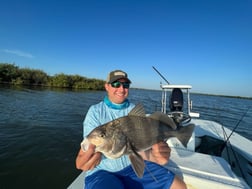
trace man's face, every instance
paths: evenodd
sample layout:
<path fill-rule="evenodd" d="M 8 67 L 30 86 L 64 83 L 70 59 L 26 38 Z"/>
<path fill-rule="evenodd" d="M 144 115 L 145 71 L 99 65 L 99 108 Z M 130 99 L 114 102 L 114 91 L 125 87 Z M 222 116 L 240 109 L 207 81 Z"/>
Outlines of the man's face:
<path fill-rule="evenodd" d="M 124 102 L 124 101 L 128 96 L 129 92 L 129 88 L 122 87 L 124 86 L 121 83 L 120 85 L 117 89 L 117 87 L 114 87 L 110 84 L 106 83 L 105 86 L 105 88 L 108 94 L 109 99 L 114 103 L 119 104 Z M 116 81 L 119 81 L 117 82 L 124 83 L 128 83 L 128 81 L 124 79 L 120 79 Z M 119 86 L 119 83 L 118 84 Z"/>

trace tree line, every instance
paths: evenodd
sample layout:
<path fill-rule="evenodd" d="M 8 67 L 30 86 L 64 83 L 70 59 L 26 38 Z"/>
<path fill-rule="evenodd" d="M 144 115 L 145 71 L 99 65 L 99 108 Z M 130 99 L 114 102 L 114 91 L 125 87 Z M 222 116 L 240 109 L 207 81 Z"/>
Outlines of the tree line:
<path fill-rule="evenodd" d="M 36 69 L 24 68 L 20 68 L 14 64 L 4 63 L 0 63 L 0 83 L 5 83 L 13 85 L 34 86 L 56 87 L 63 88 L 77 89 L 96 90 L 104 90 L 104 85 L 105 81 L 104 80 L 94 79 L 87 78 L 79 75 L 67 75 L 62 73 L 54 75 L 55 76 L 50 76 L 42 70 Z"/>

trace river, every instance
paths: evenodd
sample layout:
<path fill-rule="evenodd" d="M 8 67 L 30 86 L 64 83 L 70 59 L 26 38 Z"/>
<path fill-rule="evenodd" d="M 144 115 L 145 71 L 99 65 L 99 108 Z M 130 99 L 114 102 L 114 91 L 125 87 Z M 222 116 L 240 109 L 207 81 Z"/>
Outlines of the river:
<path fill-rule="evenodd" d="M 20 88 L 0 87 L 0 189 L 29 188 L 43 189 L 56 188 L 66 188 L 80 172 L 75 167 L 75 158 L 79 149 L 82 138 L 82 123 L 89 106 L 100 101 L 106 93 L 103 91 L 79 91 L 43 89 Z M 252 100 L 226 97 L 191 94 L 191 98 L 193 101 L 193 112 L 200 112 L 201 118 L 215 120 L 232 129 L 236 126 L 246 111 L 248 111 L 238 126 L 236 131 L 252 141 L 252 109 L 248 109 L 252 106 Z M 136 89 L 131 89 L 129 99 L 135 103 L 143 103 L 147 114 L 160 109 L 161 92 L 157 91 Z"/>

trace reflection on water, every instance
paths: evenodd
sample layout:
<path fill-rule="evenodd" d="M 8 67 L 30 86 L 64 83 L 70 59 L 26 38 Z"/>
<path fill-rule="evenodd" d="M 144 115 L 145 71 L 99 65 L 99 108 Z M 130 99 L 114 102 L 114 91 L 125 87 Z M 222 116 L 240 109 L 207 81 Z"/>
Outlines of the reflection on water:
<path fill-rule="evenodd" d="M 0 88 L 0 176 L 1 180 L 0 184 L 0 188 L 66 188 L 81 171 L 75 170 L 75 158 L 77 154 L 82 136 L 82 123 L 89 106 L 100 101 L 104 97 L 105 91 L 78 91 L 38 89 L 26 89 L 22 88 L 16 89 L 4 88 Z M 193 112 L 200 112 L 202 118 L 213 119 L 220 122 L 231 129 L 234 128 L 243 115 L 252 104 L 251 100 L 191 94 L 191 97 L 194 103 Z M 161 91 L 139 90 L 131 89 L 130 94 L 130 100 L 135 103 L 143 103 L 146 109 L 146 113 L 150 113 L 154 111 L 160 110 L 161 95 Z M 238 132 L 250 139 L 252 135 L 252 109 L 250 109 L 237 128 Z"/>

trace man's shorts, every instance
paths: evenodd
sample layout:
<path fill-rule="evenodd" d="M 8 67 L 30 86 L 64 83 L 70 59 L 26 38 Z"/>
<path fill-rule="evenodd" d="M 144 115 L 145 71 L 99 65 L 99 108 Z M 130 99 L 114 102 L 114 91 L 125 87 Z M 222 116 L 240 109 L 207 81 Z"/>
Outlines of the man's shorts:
<path fill-rule="evenodd" d="M 154 189 L 152 188 L 159 189 L 169 189 L 174 179 L 174 174 L 166 168 L 160 165 L 151 162 L 145 161 L 145 170 L 144 174 L 142 178 L 138 178 L 131 166 L 129 166 L 120 171 L 116 172 L 111 172 L 100 170 L 85 178 L 85 189 Z"/>

